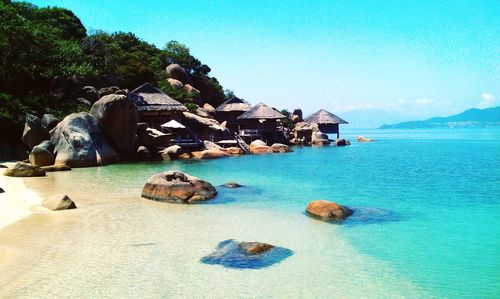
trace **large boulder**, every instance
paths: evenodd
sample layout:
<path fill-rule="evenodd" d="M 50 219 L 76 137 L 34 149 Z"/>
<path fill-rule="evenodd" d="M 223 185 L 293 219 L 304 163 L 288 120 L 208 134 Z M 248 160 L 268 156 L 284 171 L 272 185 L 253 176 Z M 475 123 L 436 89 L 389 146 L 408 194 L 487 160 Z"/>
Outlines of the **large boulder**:
<path fill-rule="evenodd" d="M 22 136 L 22 142 L 26 145 L 31 149 L 35 146 L 39 144 L 43 141 L 49 139 L 49 134 L 46 128 L 42 124 L 40 119 L 36 115 L 27 114 L 25 120 L 24 130 Z"/>
<path fill-rule="evenodd" d="M 83 86 L 76 94 L 78 98 L 82 98 L 87 100 L 88 102 L 92 104 L 99 100 L 99 92 L 95 87 L 91 86 Z"/>
<path fill-rule="evenodd" d="M 196 159 L 205 160 L 222 158 L 231 156 L 231 155 L 222 150 L 217 149 L 213 148 L 214 149 L 209 149 L 201 151 L 195 151 L 190 154 L 192 154 L 192 158 Z"/>
<path fill-rule="evenodd" d="M 168 78 L 167 81 L 171 87 L 177 90 L 183 90 L 184 85 L 183 84 L 182 82 L 176 79 L 172 78 Z"/>
<path fill-rule="evenodd" d="M 42 126 L 49 132 L 58 124 L 60 120 L 55 116 L 52 114 L 44 114 L 41 119 Z"/>
<path fill-rule="evenodd" d="M 314 145 L 326 145 L 330 144 L 330 141 L 327 134 L 321 133 L 323 132 L 317 131 L 319 132 L 314 132 L 312 133 L 311 142 Z"/>
<path fill-rule="evenodd" d="M 267 146 L 267 144 L 263 141 L 258 139 L 253 141 L 252 141 L 249 146 L 250 148 L 254 147 Z"/>
<path fill-rule="evenodd" d="M 156 174 L 150 177 L 144 187 L 141 196 L 148 199 L 165 202 L 184 203 L 192 203 L 212 199 L 217 195 L 215 188 L 209 183 L 200 179 L 181 172 L 171 171 Z"/>
<path fill-rule="evenodd" d="M 191 83 L 190 77 L 183 67 L 178 64 L 170 64 L 170 65 L 166 67 L 166 77 L 168 78 L 172 78 L 180 81 L 184 84 L 188 84 Z"/>
<path fill-rule="evenodd" d="M 137 123 L 137 114 L 138 114 L 136 106 L 123 95 L 116 94 L 112 94 L 103 97 L 94 103 L 89 113 L 96 118 L 106 137 L 111 146 L 118 152 L 122 154 L 126 158 L 132 158 L 134 153 L 135 147 L 134 141 L 136 133 Z"/>
<path fill-rule="evenodd" d="M 292 149 L 287 145 L 279 143 L 274 143 L 271 147 L 272 151 L 276 153 L 283 153 L 292 152 Z"/>
<path fill-rule="evenodd" d="M 250 153 L 255 154 L 272 153 L 273 151 L 271 147 L 261 140 L 257 140 L 259 139 L 255 140 L 249 145 Z"/>
<path fill-rule="evenodd" d="M 32 165 L 40 166 L 44 166 L 53 165 L 55 161 L 55 158 L 53 153 L 54 149 L 54 145 L 52 144 L 50 140 L 46 140 L 41 143 L 40 144 L 35 146 L 31 151 L 29 155 L 29 160 Z"/>
<path fill-rule="evenodd" d="M 337 203 L 325 200 L 314 200 L 308 204 L 306 210 L 307 214 L 313 217 L 318 218 L 322 220 L 333 221 L 340 221 L 345 219 L 353 214 L 353 211 L 349 208 L 345 206 L 338 205 Z"/>
<path fill-rule="evenodd" d="M 51 141 L 54 145 L 54 152 L 56 156 L 55 160 L 55 164 L 64 164 L 73 167 L 85 167 L 103 165 L 116 162 L 116 153 L 107 142 L 105 136 L 101 130 L 96 119 L 88 113 L 84 112 L 69 114 L 51 131 Z"/>
<path fill-rule="evenodd" d="M 44 176 L 46 175 L 45 171 L 38 166 L 35 166 L 27 163 L 19 162 L 12 166 L 11 166 L 5 170 L 3 174 L 6 176 L 19 177 L 37 177 Z"/>
<path fill-rule="evenodd" d="M 76 204 L 66 195 L 58 194 L 46 199 L 42 202 L 42 206 L 52 211 L 56 211 L 63 210 L 73 209 L 77 208 Z"/>
<path fill-rule="evenodd" d="M 183 148 L 178 145 L 173 145 L 168 147 L 159 153 L 162 156 L 163 160 L 167 160 L 166 161 L 170 160 L 174 160 L 178 158 L 182 153 L 183 155 Z"/>
<path fill-rule="evenodd" d="M 346 146 L 351 145 L 350 141 L 342 138 L 338 138 L 335 143 L 337 147 L 338 146 Z"/>

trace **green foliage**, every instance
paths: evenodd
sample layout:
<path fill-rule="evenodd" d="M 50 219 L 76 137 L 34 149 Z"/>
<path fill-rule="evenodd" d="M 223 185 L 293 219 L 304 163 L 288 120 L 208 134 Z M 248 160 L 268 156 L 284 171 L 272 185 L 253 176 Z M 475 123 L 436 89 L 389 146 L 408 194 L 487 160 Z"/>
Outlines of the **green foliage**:
<path fill-rule="evenodd" d="M 225 89 L 224 92 L 225 101 L 226 100 L 228 100 L 234 97 L 235 97 L 235 95 L 234 91 L 229 89 Z"/>
<path fill-rule="evenodd" d="M 287 117 L 281 121 L 284 127 L 291 128 L 289 129 L 293 128 L 293 123 L 291 119 L 292 114 L 291 113 L 291 112 L 285 109 L 278 111 L 285 116 Z"/>
<path fill-rule="evenodd" d="M 191 102 L 186 102 L 185 105 L 187 109 L 191 112 L 195 112 L 196 111 L 198 107 L 195 103 Z"/>

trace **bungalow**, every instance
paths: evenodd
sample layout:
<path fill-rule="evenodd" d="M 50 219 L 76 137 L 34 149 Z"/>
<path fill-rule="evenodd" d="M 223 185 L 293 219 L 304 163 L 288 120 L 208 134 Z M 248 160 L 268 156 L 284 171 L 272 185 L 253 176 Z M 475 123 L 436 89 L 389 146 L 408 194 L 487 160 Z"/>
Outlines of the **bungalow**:
<path fill-rule="evenodd" d="M 246 142 L 250 142 L 256 139 L 260 139 L 268 143 L 281 142 L 285 139 L 284 134 L 284 130 L 280 120 L 286 118 L 283 114 L 268 106 L 261 102 L 244 113 L 237 117 L 238 126 L 239 130 L 239 134 Z"/>
<path fill-rule="evenodd" d="M 337 134 L 337 140 L 339 137 L 339 124 L 348 124 L 348 122 L 329 112 L 321 108 L 320 110 L 306 118 L 304 121 L 311 124 L 316 123 L 318 127 L 321 132 L 326 133 Z"/>
<path fill-rule="evenodd" d="M 175 120 L 180 121 L 182 117 L 182 111 L 189 111 L 185 106 L 164 93 L 160 90 L 149 83 L 146 83 L 128 93 L 128 97 L 137 107 L 139 114 L 139 121 L 142 122 L 148 123 L 150 127 L 160 130 L 161 129 L 161 125 L 171 120 Z"/>
<path fill-rule="evenodd" d="M 217 120 L 221 123 L 226 121 L 226 127 L 233 132 L 238 132 L 238 122 L 237 118 L 242 114 L 247 111 L 251 108 L 250 104 L 244 100 L 236 97 L 232 97 L 232 98 L 226 101 L 220 105 L 215 109 L 216 115 Z"/>

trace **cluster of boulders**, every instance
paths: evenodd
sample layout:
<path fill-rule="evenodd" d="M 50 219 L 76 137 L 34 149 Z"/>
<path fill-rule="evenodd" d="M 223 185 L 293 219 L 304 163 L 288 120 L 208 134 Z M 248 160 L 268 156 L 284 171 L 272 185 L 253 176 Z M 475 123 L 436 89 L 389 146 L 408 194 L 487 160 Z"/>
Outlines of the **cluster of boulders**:
<path fill-rule="evenodd" d="M 287 145 L 280 143 L 275 143 L 270 146 L 269 146 L 264 142 L 260 140 L 254 140 L 249 146 L 250 152 L 253 154 L 277 153 L 283 153 L 292 152 L 293 150 Z"/>
<path fill-rule="evenodd" d="M 177 64 L 171 64 L 166 67 L 166 72 L 167 80 L 171 87 L 177 90 L 186 92 L 191 99 L 195 102 L 199 102 L 200 98 L 200 91 L 194 87 L 193 88 L 193 83 L 189 75 L 181 65 Z"/>

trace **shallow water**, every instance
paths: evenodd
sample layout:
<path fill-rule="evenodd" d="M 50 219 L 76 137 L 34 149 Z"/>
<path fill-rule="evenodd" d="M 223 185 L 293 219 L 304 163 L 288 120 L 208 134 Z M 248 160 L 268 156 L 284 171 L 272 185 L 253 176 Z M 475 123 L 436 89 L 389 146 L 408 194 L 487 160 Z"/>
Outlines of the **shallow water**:
<path fill-rule="evenodd" d="M 362 134 L 379 140 L 372 143 L 354 143 L 349 147 L 296 147 L 293 153 L 232 158 L 210 161 L 125 164 L 52 173 L 48 177 L 26 179 L 27 185 L 41 191 L 42 197 L 64 192 L 74 199 L 80 208 L 76 210 L 32 215 L 0 231 L 0 296 L 39 297 L 77 296 L 92 297 L 228 297 L 404 297 L 500 297 L 500 257 L 500 129 L 468 129 L 464 130 L 396 131 L 390 130 L 346 131 L 344 136 L 354 141 L 355 136 Z M 142 186 L 150 175 L 163 170 L 183 170 L 217 185 L 233 180 L 246 186 L 240 189 L 218 188 L 219 196 L 206 204 L 188 206 L 155 202 L 139 198 Z M 243 241 L 260 241 L 290 249 L 294 254 L 268 268 L 239 270 L 201 263 L 201 259 L 213 252 L 219 243 L 228 239 Z M 311 199 L 330 199 L 354 208 L 356 213 L 341 225 L 326 223 L 305 216 L 304 208 Z"/>

